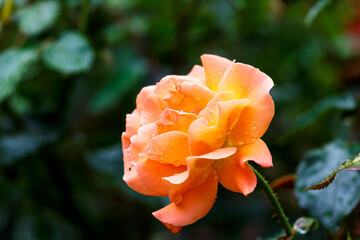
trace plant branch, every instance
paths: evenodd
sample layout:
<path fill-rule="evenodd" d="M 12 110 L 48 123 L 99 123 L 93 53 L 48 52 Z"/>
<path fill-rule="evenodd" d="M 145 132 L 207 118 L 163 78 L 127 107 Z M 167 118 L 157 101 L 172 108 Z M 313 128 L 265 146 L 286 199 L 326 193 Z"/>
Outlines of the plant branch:
<path fill-rule="evenodd" d="M 293 231 L 291 226 L 278 200 L 273 191 L 266 180 L 265 179 L 255 168 L 248 163 L 248 166 L 253 170 L 256 175 L 258 180 L 263 188 L 266 194 L 274 208 L 280 220 L 282 226 L 288 238 L 293 236 Z"/>

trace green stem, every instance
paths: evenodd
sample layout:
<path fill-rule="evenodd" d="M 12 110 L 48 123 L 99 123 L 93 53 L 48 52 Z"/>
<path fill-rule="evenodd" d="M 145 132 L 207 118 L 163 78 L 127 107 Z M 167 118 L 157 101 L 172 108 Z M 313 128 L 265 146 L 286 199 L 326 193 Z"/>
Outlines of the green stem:
<path fill-rule="evenodd" d="M 274 208 L 280 220 L 282 226 L 286 233 L 287 237 L 292 237 L 293 235 L 293 231 L 291 226 L 277 198 L 268 183 L 262 175 L 252 166 L 248 163 L 248 166 L 253 170 L 257 177 L 266 194 Z"/>
<path fill-rule="evenodd" d="M 90 7 L 90 0 L 82 0 L 81 14 L 80 18 L 79 29 L 81 32 L 85 34 L 86 32 L 88 20 L 88 18 Z"/>

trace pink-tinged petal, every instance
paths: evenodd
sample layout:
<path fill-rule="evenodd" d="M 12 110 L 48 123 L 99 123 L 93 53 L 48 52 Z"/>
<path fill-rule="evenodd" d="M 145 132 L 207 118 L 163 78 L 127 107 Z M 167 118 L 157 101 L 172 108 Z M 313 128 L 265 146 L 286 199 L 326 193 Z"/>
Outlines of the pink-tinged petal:
<path fill-rule="evenodd" d="M 139 177 L 134 167 L 130 168 L 128 168 L 127 164 L 124 164 L 124 172 L 123 179 L 131 189 L 145 195 L 154 196 L 166 196 L 167 194 L 162 193 L 149 188 L 148 186 L 143 183 L 143 182 Z"/>
<path fill-rule="evenodd" d="M 142 110 L 148 96 L 154 93 L 155 87 L 157 86 L 153 85 L 150 85 L 152 86 L 147 86 L 143 88 L 137 96 L 136 101 L 137 108 L 138 110 Z"/>
<path fill-rule="evenodd" d="M 144 103 L 143 103 L 140 121 L 142 125 L 145 125 L 149 123 L 155 122 L 159 117 L 159 116 L 163 110 L 166 106 L 166 102 L 159 98 L 155 93 L 150 93 L 146 98 Z"/>
<path fill-rule="evenodd" d="M 216 91 L 218 90 L 218 86 L 226 70 L 231 66 L 232 62 L 229 60 L 225 58 L 214 55 L 206 54 L 205 54 L 201 56 L 201 60 L 204 68 L 206 79 L 207 86 L 212 90 Z"/>
<path fill-rule="evenodd" d="M 179 131 L 185 133 L 187 133 L 190 125 L 193 121 L 197 119 L 197 117 L 195 114 L 189 113 L 184 112 L 166 108 L 162 113 L 159 118 L 160 118 L 157 122 L 156 120 L 157 128 L 157 133 L 160 134 L 167 132 L 174 131 Z"/>
<path fill-rule="evenodd" d="M 192 155 L 201 155 L 215 150 L 221 148 L 225 142 L 229 132 L 237 121 L 243 109 L 248 105 L 249 101 L 246 99 L 240 99 L 224 102 L 220 102 L 217 104 L 218 112 L 217 120 L 214 126 L 206 117 L 202 117 L 195 121 L 190 125 L 188 134 L 189 140 L 190 151 Z"/>
<path fill-rule="evenodd" d="M 141 111 L 137 109 L 136 109 L 132 112 L 134 113 L 128 114 L 126 116 L 126 130 L 122 135 L 122 145 L 124 150 L 128 148 L 129 147 L 131 143 L 130 138 L 138 133 L 138 130 L 141 126 L 140 118 L 141 114 Z"/>
<path fill-rule="evenodd" d="M 126 117 L 126 132 L 130 134 L 131 135 L 136 135 L 138 131 L 138 129 L 142 126 L 140 121 L 141 115 L 141 111 L 137 109 L 135 109 L 131 114 L 127 114 Z"/>
<path fill-rule="evenodd" d="M 237 98 L 247 98 L 250 102 L 249 106 L 245 109 L 240 117 L 238 122 L 233 129 L 228 138 L 228 143 L 234 145 L 239 145 L 251 142 L 255 139 L 262 137 L 266 131 L 274 115 L 274 103 L 269 93 L 274 84 L 270 77 L 260 71 L 260 70 L 246 64 L 234 63 L 227 70 L 219 85 L 219 91 L 233 91 L 236 95 Z"/>
<path fill-rule="evenodd" d="M 222 148 L 210 153 L 205 154 L 201 156 L 192 156 L 187 158 L 187 171 L 163 178 L 163 183 L 166 188 L 168 192 L 169 198 L 171 202 L 178 204 L 182 202 L 184 192 L 188 191 L 190 189 L 195 188 L 201 184 L 208 176 L 213 170 L 212 165 L 214 161 L 230 157 L 230 156 L 234 155 L 238 148 L 232 147 L 227 148 Z"/>
<path fill-rule="evenodd" d="M 269 150 L 266 145 L 261 139 L 258 139 L 253 142 L 249 144 L 243 145 L 239 147 L 236 153 L 233 157 L 221 160 L 214 163 L 214 168 L 217 172 L 219 177 L 219 182 L 226 188 L 232 191 L 237 192 L 244 193 L 242 194 L 247 195 L 255 189 L 257 180 L 255 175 L 251 169 L 251 168 L 247 166 L 247 161 L 254 161 L 263 167 L 272 167 L 272 158 Z"/>
<path fill-rule="evenodd" d="M 138 134 L 131 137 L 130 139 L 131 143 L 130 148 L 131 148 L 135 150 L 136 148 L 137 153 L 140 153 L 143 149 L 149 142 L 155 134 L 156 133 L 157 127 L 156 123 L 149 123 L 139 128 L 138 133 Z"/>
<path fill-rule="evenodd" d="M 156 127 L 157 127 L 155 123 L 151 123 L 146 125 L 139 128 L 138 133 L 140 135 L 135 135 L 130 138 L 130 145 L 126 148 L 124 148 L 128 143 L 127 140 L 126 134 L 123 134 L 123 154 L 123 158 L 125 166 L 125 169 L 133 167 L 128 165 L 131 164 L 129 163 L 138 161 L 140 157 L 139 154 L 141 154 L 144 148 L 148 143 L 151 139 L 156 131 Z"/>
<path fill-rule="evenodd" d="M 145 185 L 146 185 L 151 189 L 157 192 L 163 193 L 165 197 L 167 194 L 167 190 L 164 186 L 162 180 L 163 177 L 167 177 L 176 174 L 180 173 L 186 170 L 186 166 L 182 166 L 176 167 L 174 165 L 168 164 L 159 163 L 159 162 L 144 158 L 134 163 L 135 168 L 139 177 Z"/>
<path fill-rule="evenodd" d="M 206 79 L 205 78 L 205 72 L 203 67 L 198 65 L 195 65 L 187 76 L 193 77 L 200 80 L 201 82 L 205 83 Z"/>
<path fill-rule="evenodd" d="M 174 232 L 178 232 L 182 227 L 193 223 L 203 217 L 209 212 L 213 205 L 217 194 L 217 187 L 218 183 L 217 178 L 215 171 L 214 171 L 197 187 L 189 190 L 184 194 L 183 199 L 180 204 L 172 203 L 161 209 L 153 213 L 154 217 L 161 221 L 167 228 Z"/>
<path fill-rule="evenodd" d="M 170 91 L 174 91 L 175 89 L 176 84 L 182 83 L 185 82 L 190 82 L 197 83 L 201 85 L 204 85 L 204 83 L 200 80 L 191 76 L 182 76 L 174 75 L 170 75 L 163 78 L 162 78 L 160 82 L 156 84 L 156 88 L 154 89 L 154 93 L 161 99 L 168 95 Z"/>
<path fill-rule="evenodd" d="M 123 132 L 121 137 L 122 139 L 122 147 L 123 151 L 127 149 L 129 147 L 130 147 L 131 142 L 130 139 L 132 136 L 131 134 L 124 132 Z"/>
<path fill-rule="evenodd" d="M 188 138 L 187 134 L 177 131 L 172 131 L 164 133 L 152 138 L 145 148 L 144 147 L 143 152 L 147 158 L 158 161 L 161 163 L 172 164 L 176 166 L 186 165 L 186 159 L 190 154 L 188 143 Z"/>
<path fill-rule="evenodd" d="M 188 82 L 178 82 L 175 86 L 175 90 L 170 91 L 168 95 L 164 99 L 168 104 L 169 108 L 176 110 L 188 112 L 193 112 L 197 113 L 207 105 L 209 101 L 215 97 L 216 93 L 208 88 L 197 83 L 186 81 Z"/>

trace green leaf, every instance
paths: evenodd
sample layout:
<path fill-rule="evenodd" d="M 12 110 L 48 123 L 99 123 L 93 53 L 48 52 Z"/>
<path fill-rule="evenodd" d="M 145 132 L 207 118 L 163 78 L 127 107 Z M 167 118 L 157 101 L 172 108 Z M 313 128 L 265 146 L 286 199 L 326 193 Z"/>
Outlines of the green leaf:
<path fill-rule="evenodd" d="M 11 135 L 7 135 L 0 138 L 0 166 L 8 165 L 19 159 L 23 158 L 30 154 L 35 152 L 38 149 L 45 144 L 55 140 L 56 136 L 56 133 L 39 134 L 21 133 L 23 134 Z"/>
<path fill-rule="evenodd" d="M 304 21 L 307 26 L 310 26 L 319 13 L 328 5 L 330 4 L 332 0 L 318 0 L 316 4 L 310 9 Z"/>
<path fill-rule="evenodd" d="M 36 51 L 32 50 L 20 49 L 10 49 L 3 52 L 0 55 L 0 102 L 10 95 L 15 91 L 17 86 L 22 79 L 30 64 L 36 60 L 38 55 Z"/>
<path fill-rule="evenodd" d="M 53 25 L 59 14 L 60 9 L 58 1 L 46 1 L 44 2 L 38 2 L 28 7 L 19 10 L 16 15 L 18 19 L 18 23 L 20 28 L 24 33 L 34 36 L 39 34 L 48 29 Z"/>
<path fill-rule="evenodd" d="M 97 92 L 92 101 L 90 106 L 90 110 L 94 113 L 98 113 L 107 109 L 111 107 L 118 101 L 127 93 L 132 89 L 137 86 L 144 75 L 146 70 L 145 64 L 141 57 L 136 55 L 131 51 L 127 49 L 123 48 L 116 51 L 115 50 L 114 63 L 110 71 L 109 69 L 110 75 L 107 80 L 101 88 Z"/>
<path fill-rule="evenodd" d="M 349 214 L 356 205 L 360 199 L 360 176 L 360 172 L 355 172 L 340 173 L 334 181 L 332 187 L 324 189 L 320 191 L 310 191 L 302 192 L 303 189 L 316 183 L 328 175 L 331 171 L 339 166 L 345 159 L 349 158 L 360 151 L 360 144 L 354 144 L 347 146 L 343 141 L 339 140 L 330 143 L 321 148 L 308 152 L 297 169 L 297 174 L 295 194 L 301 207 L 308 210 L 310 214 L 318 220 L 326 228 L 331 231 L 335 231 L 338 227 L 342 219 Z"/>
<path fill-rule="evenodd" d="M 69 32 L 64 32 L 58 40 L 45 49 L 42 56 L 44 63 L 50 68 L 56 71 L 66 74 L 73 74 L 83 72 L 89 70 L 91 66 L 94 59 L 94 55 L 93 51 L 86 38 L 81 34 L 77 32 L 73 31 L 67 31 Z"/>
<path fill-rule="evenodd" d="M 315 219 L 307 217 L 302 217 L 298 219 L 297 219 L 294 224 L 293 227 L 293 231 L 297 234 L 303 235 L 313 231 L 318 228 L 318 223 Z"/>
<path fill-rule="evenodd" d="M 360 169 L 360 154 L 359 152 L 356 156 L 350 159 L 349 159 L 344 162 L 335 170 L 328 176 L 316 184 L 311 186 L 311 187 L 306 188 L 304 191 L 311 190 L 320 190 L 326 187 L 333 182 L 336 176 L 339 172 L 343 170 L 352 171 L 359 171 Z"/>
<path fill-rule="evenodd" d="M 356 102 L 354 98 L 351 94 L 342 94 L 344 95 L 332 96 L 324 99 L 313 106 L 310 110 L 306 112 L 297 119 L 294 125 L 295 130 L 296 129 L 303 128 L 310 125 L 316 121 L 320 116 L 331 110 L 352 110 L 356 108 Z"/>

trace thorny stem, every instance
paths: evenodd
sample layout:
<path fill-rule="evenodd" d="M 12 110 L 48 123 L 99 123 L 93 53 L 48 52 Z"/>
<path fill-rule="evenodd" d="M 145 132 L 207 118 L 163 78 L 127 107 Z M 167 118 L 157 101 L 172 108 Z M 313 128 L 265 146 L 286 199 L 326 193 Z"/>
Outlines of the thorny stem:
<path fill-rule="evenodd" d="M 266 194 L 274 208 L 280 220 L 282 226 L 285 231 L 286 235 L 291 238 L 293 235 L 293 231 L 291 226 L 277 198 L 268 183 L 262 175 L 252 166 L 248 163 L 248 166 L 253 170 L 257 177 Z"/>

